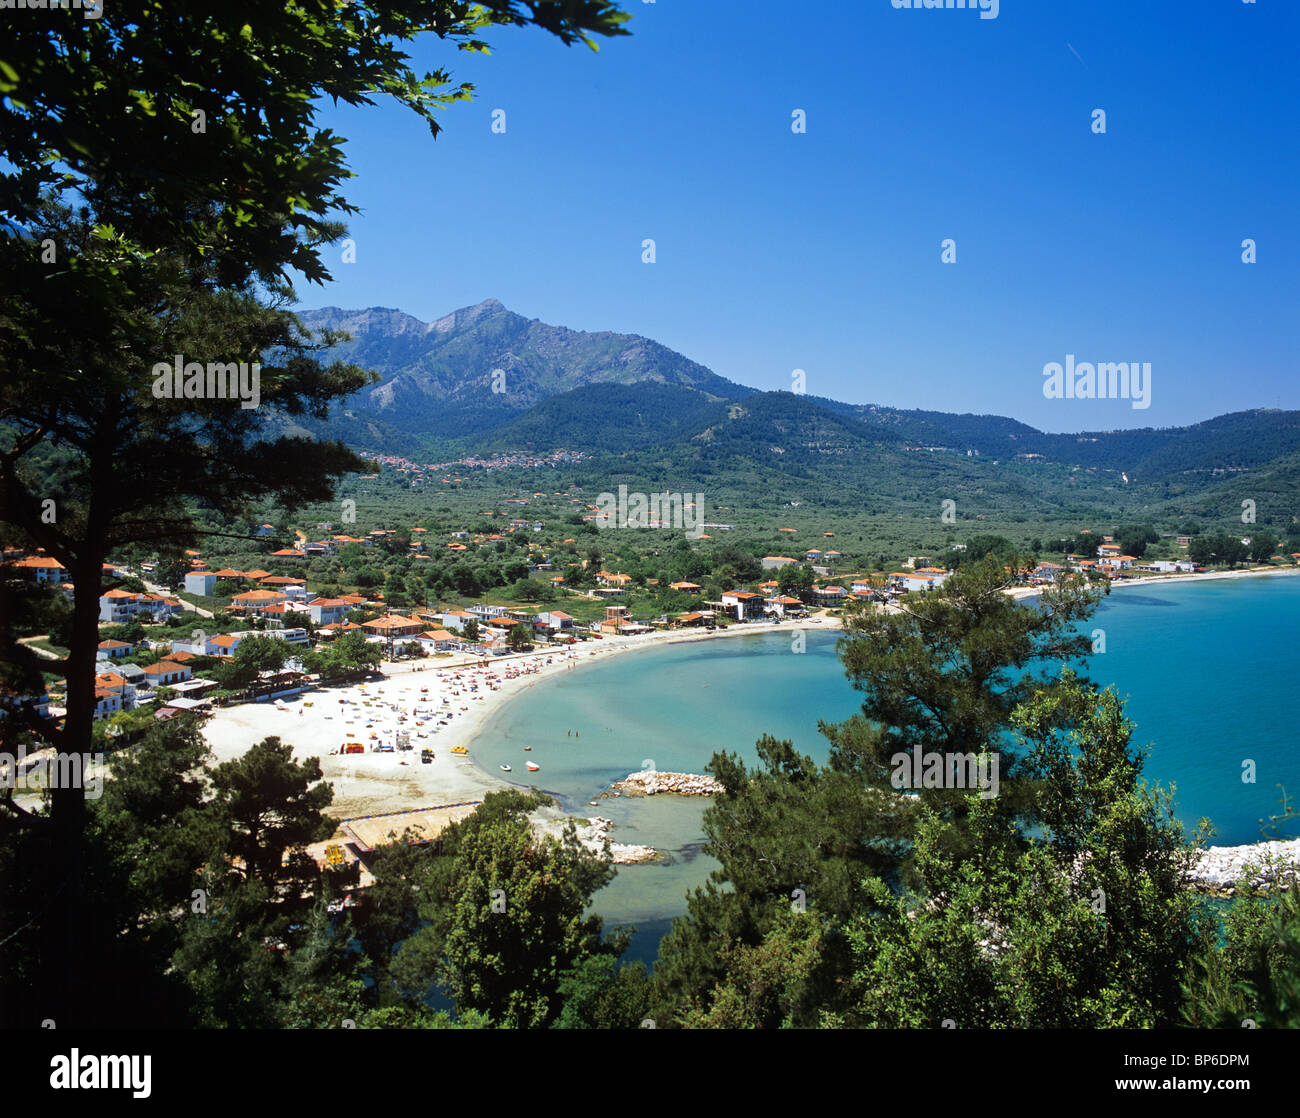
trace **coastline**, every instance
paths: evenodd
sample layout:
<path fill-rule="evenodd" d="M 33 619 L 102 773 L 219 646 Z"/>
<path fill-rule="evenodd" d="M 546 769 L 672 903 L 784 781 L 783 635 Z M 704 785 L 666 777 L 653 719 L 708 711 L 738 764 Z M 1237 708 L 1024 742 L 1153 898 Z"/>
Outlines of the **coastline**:
<path fill-rule="evenodd" d="M 273 734 L 292 745 L 295 759 L 317 758 L 324 779 L 334 784 L 335 799 L 327 813 L 341 821 L 361 816 L 411 811 L 438 805 L 482 799 L 488 792 L 529 787 L 524 779 L 508 779 L 477 764 L 473 748 L 491 718 L 541 680 L 639 649 L 787 631 L 840 632 L 841 619 L 824 615 L 797 621 L 733 624 L 713 632 L 673 630 L 628 637 L 605 635 L 601 641 L 558 649 L 548 647 L 483 662 L 464 655 L 385 666 L 383 678 L 363 684 L 319 688 L 286 703 L 284 710 L 266 702 L 218 709 L 207 722 L 203 732 L 218 762 L 239 757 L 255 742 Z M 1235 571 L 1158 575 L 1127 580 L 1115 586 L 1201 582 L 1275 575 L 1300 576 L 1300 569 L 1265 568 Z M 385 733 L 410 726 L 412 751 L 343 755 L 337 752 L 346 732 L 372 747 L 371 732 Z M 418 739 L 412 721 L 398 723 L 393 703 L 409 714 L 416 705 L 453 712 L 448 724 Z M 535 822 L 544 832 L 557 833 L 567 815 L 557 807 L 535 812 Z M 1018 588 L 1007 593 L 1018 599 L 1036 595 L 1036 588 Z M 433 763 L 420 762 L 420 749 L 433 749 Z M 598 826 L 591 833 L 597 843 L 603 833 Z M 451 754 L 452 747 L 464 747 L 466 755 Z"/>
<path fill-rule="evenodd" d="M 382 678 L 364 683 L 318 687 L 277 707 L 269 702 L 218 708 L 204 724 L 203 733 L 217 763 L 236 759 L 265 737 L 277 736 L 292 747 L 295 761 L 315 758 L 336 796 L 326 813 L 341 822 L 358 817 L 412 811 L 444 804 L 480 800 L 488 793 L 522 786 L 476 764 L 472 747 L 490 718 L 538 682 L 564 672 L 643 648 L 788 630 L 839 631 L 839 619 L 820 617 L 797 622 L 736 624 L 711 632 L 674 630 L 630 637 L 604 636 L 598 647 L 550 648 L 490 659 L 485 669 L 481 659 L 459 656 L 385 666 Z M 451 711 L 449 723 L 434 730 L 431 723 L 421 739 L 409 714 L 415 708 Z M 397 729 L 410 727 L 412 749 L 408 752 L 375 752 L 369 748 Z M 535 813 L 539 828 L 556 834 L 567 815 L 555 807 Z M 349 733 L 369 749 L 361 754 L 342 754 L 337 751 Z M 596 825 L 588 837 L 598 844 L 604 830 Z M 432 749 L 432 763 L 421 763 L 420 750 Z M 452 747 L 465 747 L 466 755 L 452 754 Z M 403 723 L 393 705 L 409 716 Z M 329 841 L 347 841 L 341 832 Z"/>
<path fill-rule="evenodd" d="M 1185 584 L 1264 576 L 1300 576 L 1300 568 L 1261 567 L 1242 570 L 1144 574 L 1113 582 L 1111 588 L 1115 590 L 1137 586 Z M 1036 596 L 1041 588 L 1022 587 L 1006 592 L 1011 596 L 1018 599 Z"/>

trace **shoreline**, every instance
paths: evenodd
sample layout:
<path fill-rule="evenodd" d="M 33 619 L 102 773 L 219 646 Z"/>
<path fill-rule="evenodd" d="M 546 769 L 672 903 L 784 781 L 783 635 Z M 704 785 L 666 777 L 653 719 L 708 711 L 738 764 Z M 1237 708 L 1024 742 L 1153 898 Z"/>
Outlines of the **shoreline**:
<path fill-rule="evenodd" d="M 489 771 L 474 761 L 473 746 L 489 720 L 540 680 L 639 649 L 783 630 L 839 631 L 839 618 L 821 618 L 796 622 L 736 624 L 711 632 L 674 630 L 628 637 L 605 635 L 594 649 L 590 643 L 490 658 L 485 669 L 481 658 L 462 656 L 385 665 L 381 679 L 320 687 L 284 702 L 283 708 L 266 701 L 216 709 L 203 725 L 203 735 L 217 763 L 239 758 L 256 742 L 275 735 L 292 747 L 294 760 L 317 759 L 322 779 L 333 784 L 335 796 L 326 813 L 340 823 L 363 816 L 397 814 L 457 802 L 480 800 L 490 791 L 526 790 L 530 785 Z M 595 816 L 569 815 L 558 806 L 534 812 L 534 823 L 542 832 L 557 833 L 564 818 L 591 819 Z M 375 752 L 373 747 L 400 729 L 409 730 L 411 751 Z M 416 709 L 435 711 L 421 738 L 412 713 Z M 342 754 L 338 750 L 348 736 L 367 746 L 363 754 Z M 638 861 L 638 850 L 612 841 L 615 855 L 624 853 Z M 598 845 L 608 828 L 590 827 L 592 843 Z M 434 752 L 432 763 L 421 763 L 420 754 L 426 747 Z M 328 842 L 348 842 L 340 830 Z M 452 747 L 464 747 L 466 755 L 452 754 Z M 450 712 L 446 726 L 436 724 Z"/>
<path fill-rule="evenodd" d="M 1226 571 L 1176 572 L 1149 574 L 1144 573 L 1112 582 L 1111 589 L 1116 590 L 1128 587 L 1156 585 L 1185 584 L 1265 576 L 1300 576 L 1300 567 L 1282 568 L 1268 567 Z M 1036 587 L 1022 587 L 1006 592 L 1011 596 L 1018 599 L 1036 596 L 1042 588 Z"/>
<path fill-rule="evenodd" d="M 267 702 L 219 709 L 205 722 L 204 735 L 217 762 L 238 758 L 256 741 L 275 734 L 293 747 L 295 760 L 317 757 L 325 780 L 334 784 L 335 798 L 327 813 L 341 822 L 359 816 L 410 811 L 448 803 L 482 799 L 489 791 L 527 790 L 528 783 L 480 767 L 472 750 L 490 719 L 539 681 L 640 649 L 787 631 L 841 632 L 841 618 L 821 616 L 780 622 L 734 623 L 713 631 L 670 630 L 628 637 L 605 635 L 601 641 L 490 658 L 485 669 L 481 659 L 465 656 L 385 665 L 382 678 L 360 684 L 321 687 L 287 702 L 283 710 Z M 1273 575 L 1300 576 L 1300 569 L 1268 569 L 1155 575 L 1119 582 L 1113 587 L 1215 581 Z M 385 737 L 398 728 L 410 728 L 412 751 L 342 755 L 337 750 L 348 732 L 372 750 L 374 732 Z M 419 738 L 409 713 L 416 707 L 452 714 L 445 726 L 425 725 L 426 737 Z M 557 825 L 567 814 L 558 806 L 537 812 L 543 831 Z M 1039 593 L 1028 587 L 1006 591 L 1018 600 Z M 419 751 L 431 748 L 434 761 L 422 765 Z M 409 719 L 399 723 L 395 703 Z M 466 755 L 451 754 L 452 747 L 464 747 Z"/>

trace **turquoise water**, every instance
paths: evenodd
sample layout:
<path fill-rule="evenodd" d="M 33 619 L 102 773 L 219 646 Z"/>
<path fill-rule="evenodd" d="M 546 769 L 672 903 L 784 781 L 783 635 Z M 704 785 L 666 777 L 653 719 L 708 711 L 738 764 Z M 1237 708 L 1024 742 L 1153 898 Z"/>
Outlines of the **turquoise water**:
<path fill-rule="evenodd" d="M 755 741 L 764 733 L 792 740 L 796 748 L 823 762 L 829 749 L 816 724 L 844 720 L 861 706 L 834 653 L 836 634 L 808 631 L 803 654 L 793 651 L 794 631 L 765 625 L 758 633 L 712 641 L 648 647 L 539 682 L 489 720 L 473 749 L 474 760 L 491 774 L 506 760 L 520 773 L 525 758 L 543 766 L 532 780 L 575 814 L 599 814 L 615 820 L 618 841 L 650 844 L 671 857 L 667 863 L 625 867 L 595 901 L 607 923 L 632 923 L 639 928 L 633 954 L 649 958 L 672 917 L 685 911 L 686 893 L 704 881 L 717 862 L 702 854 L 700 816 L 708 801 L 667 797 L 594 799 L 612 783 L 651 762 L 658 770 L 701 772 L 715 750 L 729 750 L 753 762 Z M 1259 820 L 1278 809 L 1278 783 L 1300 794 L 1300 721 L 1296 716 L 1296 648 L 1300 630 L 1300 577 L 1276 576 L 1116 589 L 1084 630 L 1104 629 L 1106 652 L 1090 657 L 1088 675 L 1129 697 L 1128 714 L 1137 724 L 1134 742 L 1151 744 L 1146 778 L 1177 786 L 1177 817 L 1190 827 L 1205 815 L 1216 825 L 1215 844 L 1232 845 L 1260 840 Z M 1242 764 L 1255 761 L 1255 784 L 1242 782 Z"/>

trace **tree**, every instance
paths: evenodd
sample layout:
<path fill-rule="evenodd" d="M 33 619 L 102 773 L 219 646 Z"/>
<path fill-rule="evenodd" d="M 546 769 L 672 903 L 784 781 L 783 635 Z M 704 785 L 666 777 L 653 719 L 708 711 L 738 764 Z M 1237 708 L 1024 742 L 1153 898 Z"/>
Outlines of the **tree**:
<path fill-rule="evenodd" d="M 941 833 L 950 825 L 928 810 L 917 831 L 918 890 L 894 896 L 877 883 L 878 910 L 856 920 L 850 935 L 860 964 L 853 982 L 861 1016 L 849 1023 L 891 1027 L 932 1027 L 949 1018 L 961 1027 L 1078 1028 L 1170 1027 L 1178 1017 L 1181 981 L 1200 939 L 1194 916 L 1197 900 L 1183 885 L 1195 855 L 1173 815 L 1171 796 L 1141 781 L 1142 755 L 1129 747 L 1131 728 L 1115 695 L 1085 686 L 1067 671 L 1052 692 L 1041 691 L 1017 709 L 1014 721 L 1031 758 L 1028 766 L 1040 779 L 1042 831 L 1025 842 L 1002 803 L 971 796 L 969 819 L 976 840 L 970 860 L 955 860 Z"/>
<path fill-rule="evenodd" d="M 394 964 L 399 986 L 412 999 L 422 998 L 432 980 L 442 982 L 460 1010 L 470 1009 L 489 1016 L 496 1025 L 511 1028 L 548 1026 L 559 1016 L 562 1006 L 560 979 L 592 955 L 621 952 L 622 942 L 601 943 L 601 918 L 585 914 L 591 895 L 613 876 L 612 866 L 580 845 L 570 824 L 561 838 L 535 835 L 524 813 L 541 803 L 537 798 L 510 792 L 489 794 L 480 809 L 442 834 L 443 855 L 428 860 L 420 885 L 420 916 L 428 923 L 404 943 Z"/>
<path fill-rule="evenodd" d="M 507 647 L 512 651 L 522 651 L 532 647 L 531 631 L 524 624 L 510 626 L 506 639 Z"/>
<path fill-rule="evenodd" d="M 1158 541 L 1159 537 L 1151 525 L 1147 524 L 1127 524 L 1116 528 L 1115 537 L 1123 553 L 1131 555 L 1136 558 L 1141 558 L 1145 556 L 1147 545 Z"/>
<path fill-rule="evenodd" d="M 159 562 L 156 566 L 154 576 L 160 585 L 169 589 L 177 589 L 183 586 L 184 578 L 191 568 L 186 560 L 181 557 L 170 557 Z"/>
<path fill-rule="evenodd" d="M 473 618 L 469 618 L 464 623 L 461 629 L 461 633 L 467 641 L 474 642 L 479 640 L 480 636 L 480 628 L 477 619 Z"/>
<path fill-rule="evenodd" d="M 688 916 L 677 920 L 662 943 L 654 975 L 660 1014 L 665 1020 L 722 1021 L 710 1015 L 719 990 L 731 984 L 737 949 L 757 948 L 795 906 L 808 924 L 848 920 L 865 903 L 864 883 L 894 865 L 893 845 L 907 831 L 912 802 L 865 789 L 856 774 L 820 767 L 785 741 L 765 737 L 756 744 L 760 766 L 751 771 L 734 755 L 716 754 L 707 768 L 725 788 L 704 812 L 705 852 L 721 862 L 706 885 L 690 895 Z M 826 981 L 819 986 L 823 1006 L 834 1001 L 834 977 L 847 978 L 851 969 L 845 939 L 830 934 L 817 942 L 826 959 L 819 971 Z M 815 1024 L 815 1010 L 798 1013 L 800 1024 Z"/>
<path fill-rule="evenodd" d="M 361 462 L 338 444 L 282 435 L 268 417 L 325 417 L 330 403 L 371 381 L 363 370 L 346 364 L 322 365 L 285 306 L 293 295 L 284 277 L 295 269 L 314 283 L 329 278 L 320 254 L 344 232 L 336 216 L 356 212 L 337 187 L 348 176 L 342 142 L 316 119 L 323 98 L 363 106 L 381 91 L 417 112 L 435 135 L 434 110 L 471 94 L 441 70 L 418 78 L 398 46 L 427 31 L 462 49 L 485 50 L 478 33 L 493 25 L 542 27 L 569 43 L 622 33 L 626 16 L 608 0 L 536 0 L 521 10 L 515 0 L 336 3 L 312 0 L 240 10 L 123 0 L 89 22 L 70 10 L 12 26 L 1 48 L 0 294 L 7 309 L 0 333 L 0 525 L 24 547 L 40 546 L 67 568 L 77 588 L 69 657 L 42 664 L 7 633 L 0 634 L 4 682 L 26 691 L 44 668 L 67 678 L 67 711 L 62 729 L 26 723 L 52 746 L 81 757 L 92 743 L 94 656 L 104 560 L 132 544 L 193 547 L 200 534 L 193 503 L 236 523 L 267 497 L 286 507 L 331 497 L 334 481 Z M 102 973 L 79 930 L 85 883 L 82 839 L 88 815 L 78 788 L 55 790 L 46 822 L 9 813 L 24 826 L 49 826 L 55 839 L 45 871 L 64 883 L 45 911 L 40 930 L 50 944 L 40 977 L 50 1016 L 74 1024 L 89 976 Z M 211 366 L 260 365 L 260 402 L 158 397 L 156 365 L 174 354 Z M 66 959 L 81 958 L 76 991 Z M 56 524 L 41 515 L 52 499 L 59 512 Z"/>
<path fill-rule="evenodd" d="M 578 964 L 560 976 L 556 991 L 563 1008 L 551 1027 L 562 1029 L 583 1029 L 622 1030 L 640 1028 L 650 1009 L 652 993 L 650 980 L 642 963 L 619 965 L 614 953 L 584 956 Z"/>
<path fill-rule="evenodd" d="M 956 572 L 936 591 L 907 597 L 899 613 L 855 613 L 846 617 L 839 652 L 852 685 L 865 695 L 862 714 L 826 731 L 832 743 L 832 766 L 861 773 L 872 787 L 890 790 L 900 754 L 910 762 L 917 751 L 974 756 L 1004 741 L 1014 708 L 1036 690 L 1052 685 L 1032 668 L 1045 662 L 1080 660 L 1091 652 L 1090 640 L 1074 628 L 1091 614 L 1103 592 L 1073 577 L 1043 590 L 1038 608 L 1012 599 L 1005 592 L 1012 583 L 1000 558 L 992 555 Z M 946 787 L 915 790 L 930 805 L 946 800 L 959 812 L 966 799 Z M 1012 756 L 1001 758 L 1001 796 L 1017 796 Z"/>
<path fill-rule="evenodd" d="M 292 758 L 293 748 L 273 735 L 251 747 L 240 759 L 218 765 L 212 773 L 214 807 L 230 830 L 229 850 L 242 864 L 241 876 L 269 886 L 281 882 L 283 856 L 289 851 L 300 864 L 305 858 L 303 849 L 307 844 L 329 838 L 336 824 L 322 812 L 333 801 L 332 785 L 315 783 L 321 780 L 320 764 L 314 757 L 297 764 Z"/>
<path fill-rule="evenodd" d="M 1248 1022 L 1259 1028 L 1300 1028 L 1300 890 L 1284 858 L 1265 856 L 1249 868 L 1238 883 L 1237 895 L 1216 929 L 1219 937 L 1208 937 L 1184 985 L 1186 1000 L 1183 1010 L 1184 1022 L 1194 1028 L 1240 1028 Z M 1281 812 L 1260 828 L 1264 839 L 1282 840 L 1284 826 L 1300 817 L 1283 790 Z M 1271 879 L 1272 885 L 1250 883 L 1255 877 Z"/>
<path fill-rule="evenodd" d="M 1276 550 L 1278 543 L 1277 538 L 1269 532 L 1256 531 L 1251 537 L 1251 542 L 1249 546 L 1249 557 L 1256 563 L 1267 563 Z"/>
<path fill-rule="evenodd" d="M 812 602 L 813 575 L 811 569 L 801 564 L 790 563 L 783 566 L 779 571 L 777 577 L 779 588 L 783 594 L 789 594 L 797 597 L 806 604 Z"/>
<path fill-rule="evenodd" d="M 257 681 L 263 671 L 278 671 L 284 666 L 289 654 L 289 646 L 284 640 L 267 636 L 250 636 L 242 639 L 230 660 L 219 667 L 217 673 L 222 686 L 231 690 L 238 690 L 249 686 Z"/>
<path fill-rule="evenodd" d="M 1240 537 L 1224 535 L 1208 535 L 1195 538 L 1188 547 L 1189 557 L 1197 564 L 1206 566 L 1225 565 L 1232 567 L 1245 560 L 1249 554 L 1249 547 L 1242 542 Z"/>
<path fill-rule="evenodd" d="M 383 653 L 379 645 L 369 641 L 363 631 L 354 629 L 343 633 L 335 638 L 321 660 L 315 667 L 320 674 L 330 678 L 349 674 L 356 671 L 376 668 L 382 661 Z"/>

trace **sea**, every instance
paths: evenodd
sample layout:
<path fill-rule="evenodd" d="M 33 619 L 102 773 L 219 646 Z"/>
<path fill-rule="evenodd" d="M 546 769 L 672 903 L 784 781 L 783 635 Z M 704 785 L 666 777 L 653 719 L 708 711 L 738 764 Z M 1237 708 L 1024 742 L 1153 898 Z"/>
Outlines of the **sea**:
<path fill-rule="evenodd" d="M 497 777 L 504 761 L 521 777 L 525 760 L 536 761 L 541 771 L 515 783 L 548 792 L 573 814 L 611 818 L 618 842 L 651 845 L 668 857 L 662 862 L 623 867 L 592 903 L 607 925 L 635 928 L 629 958 L 651 961 L 673 918 L 685 913 L 688 892 L 703 884 L 718 863 L 703 852 L 701 817 L 708 800 L 664 796 L 599 798 L 610 784 L 641 768 L 700 773 L 716 751 L 733 752 L 752 765 L 757 741 L 764 733 L 791 740 L 797 750 L 825 762 L 829 746 L 817 726 L 842 720 L 860 710 L 860 695 L 849 683 L 835 652 L 838 634 L 763 624 L 751 635 L 656 645 L 544 679 L 502 707 L 484 726 L 471 749 L 474 762 Z M 1297 835 L 1295 824 L 1278 836 L 1262 829 L 1280 808 L 1281 789 L 1300 797 L 1300 654 L 1300 575 L 1282 574 L 1117 587 L 1082 628 L 1102 650 L 1090 656 L 1084 672 L 1097 684 L 1115 687 L 1136 727 L 1132 742 L 1148 749 L 1144 777 L 1175 790 L 1177 817 L 1189 832 L 1203 816 L 1214 825 L 1213 845 L 1236 845 Z"/>

